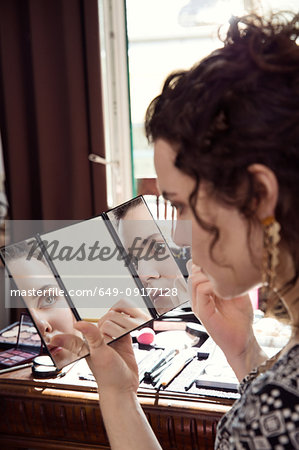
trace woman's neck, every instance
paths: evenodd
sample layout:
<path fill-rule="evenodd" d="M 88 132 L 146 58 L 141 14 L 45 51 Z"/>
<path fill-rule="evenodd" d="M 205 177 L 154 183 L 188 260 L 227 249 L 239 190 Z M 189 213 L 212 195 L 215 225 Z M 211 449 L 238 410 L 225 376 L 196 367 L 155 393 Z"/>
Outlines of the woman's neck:
<path fill-rule="evenodd" d="M 290 253 L 280 249 L 280 261 L 279 270 L 277 276 L 277 282 L 278 292 L 281 291 L 282 293 L 282 299 L 285 306 L 289 314 L 290 318 L 290 325 L 296 330 L 299 326 L 299 279 L 297 279 L 296 283 L 285 291 L 285 287 L 290 280 L 294 277 L 295 273 L 293 261 Z"/>

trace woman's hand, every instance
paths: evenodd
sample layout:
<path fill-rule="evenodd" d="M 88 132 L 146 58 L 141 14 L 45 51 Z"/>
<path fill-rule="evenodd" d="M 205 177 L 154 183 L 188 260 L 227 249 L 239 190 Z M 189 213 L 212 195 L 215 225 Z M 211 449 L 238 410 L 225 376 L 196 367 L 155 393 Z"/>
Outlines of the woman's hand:
<path fill-rule="evenodd" d="M 99 388 L 105 390 L 106 393 L 111 390 L 115 392 L 123 393 L 128 392 L 137 392 L 139 384 L 138 369 L 132 345 L 131 336 L 127 335 L 109 345 L 106 344 L 104 337 L 97 326 L 86 322 L 77 322 L 76 329 L 82 332 L 86 339 L 90 350 L 90 356 L 86 359 L 97 381 Z"/>
<path fill-rule="evenodd" d="M 98 326 L 100 330 L 104 337 L 105 342 L 110 342 L 114 338 L 121 336 L 126 333 L 133 330 L 138 327 L 151 320 L 152 318 L 148 312 L 144 312 L 143 309 L 136 307 L 131 303 L 127 300 L 122 299 L 115 304 L 98 322 Z"/>
<path fill-rule="evenodd" d="M 82 321 L 75 323 L 74 328 L 79 331 L 84 335 L 90 351 L 90 356 L 86 359 L 97 381 L 99 388 L 105 391 L 114 390 L 118 392 L 129 391 L 136 392 L 139 384 L 138 374 L 138 370 L 131 342 L 131 337 L 127 335 L 109 345 L 106 344 L 113 339 L 123 335 L 152 319 L 151 316 L 140 308 L 137 308 L 127 300 L 120 300 L 98 321 L 97 325 Z M 79 356 L 82 356 L 82 348 L 84 348 L 84 341 L 76 335 L 65 334 L 61 334 L 52 338 L 50 345 L 62 347 Z"/>
<path fill-rule="evenodd" d="M 124 336 L 108 346 L 98 326 L 90 322 L 79 321 L 73 327 L 83 334 L 88 345 L 90 354 L 86 359 L 96 379 L 99 389 L 100 396 L 102 390 L 106 393 L 112 392 L 116 395 L 128 392 L 136 392 L 139 384 L 138 371 L 138 367 L 135 358 L 130 335 Z M 66 334 L 61 334 L 53 337 L 51 341 L 51 345 L 63 347 L 75 354 L 79 353 L 83 340 L 79 341 L 77 336 Z"/>
<path fill-rule="evenodd" d="M 253 310 L 249 295 L 234 298 L 229 300 L 218 297 L 214 292 L 211 283 L 203 273 L 200 268 L 193 264 L 191 274 L 188 281 L 189 289 L 192 293 L 192 309 L 195 314 L 201 321 L 210 335 L 216 343 L 223 351 L 229 363 L 240 380 L 253 368 L 257 366 L 267 359 L 267 357 L 259 346 L 254 335 L 252 327 L 253 317 Z"/>
<path fill-rule="evenodd" d="M 100 405 L 111 448 L 118 450 L 130 450 L 134 448 L 142 448 L 146 450 L 162 450 L 146 418 L 137 398 L 136 392 L 139 384 L 138 369 L 134 354 L 130 335 L 125 336 L 109 345 L 106 344 L 103 336 L 98 326 L 92 323 L 80 321 L 73 326 L 84 335 L 90 350 L 90 356 L 86 359 L 96 379 L 99 389 Z M 74 342 L 67 339 L 67 335 L 58 335 L 52 338 L 56 340 L 55 345 L 74 350 Z"/>
<path fill-rule="evenodd" d="M 89 322 L 80 321 L 75 324 L 74 328 L 83 334 L 88 345 L 90 354 L 86 359 L 95 377 L 99 387 L 100 395 L 102 388 L 105 392 L 112 391 L 116 393 L 132 392 L 136 392 L 139 384 L 137 364 L 135 358 L 130 335 L 125 336 L 109 345 L 106 344 L 103 336 L 98 326 Z M 61 334 L 53 337 L 51 341 L 51 345 L 62 347 L 74 353 L 78 353 L 83 342 L 81 339 L 81 345 L 78 341 L 78 336 L 66 334 Z M 76 347 L 78 347 L 78 352 L 76 352 Z"/>

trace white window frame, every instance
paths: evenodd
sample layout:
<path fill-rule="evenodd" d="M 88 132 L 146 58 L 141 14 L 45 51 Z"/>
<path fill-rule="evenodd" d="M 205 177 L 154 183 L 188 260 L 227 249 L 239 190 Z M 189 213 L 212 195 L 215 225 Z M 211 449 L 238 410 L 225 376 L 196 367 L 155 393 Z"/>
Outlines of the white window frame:
<path fill-rule="evenodd" d="M 109 208 L 115 206 L 133 197 L 132 170 L 131 131 L 128 80 L 127 44 L 125 14 L 125 5 L 123 0 L 98 0 L 99 9 L 102 80 L 105 143 L 107 176 L 107 200 Z"/>
<path fill-rule="evenodd" d="M 127 37 L 126 22 L 125 0 L 98 0 L 100 27 L 101 69 L 102 89 L 103 95 L 104 129 L 106 156 L 106 160 L 98 157 L 89 159 L 106 165 L 107 183 L 107 201 L 110 208 L 130 199 L 134 195 L 133 180 L 133 172 L 131 126 L 128 69 Z M 265 6 L 273 0 L 244 0 L 245 10 L 250 11 L 262 12 Z M 298 0 L 285 0 L 292 3 Z M 278 4 L 283 0 L 275 0 Z"/>

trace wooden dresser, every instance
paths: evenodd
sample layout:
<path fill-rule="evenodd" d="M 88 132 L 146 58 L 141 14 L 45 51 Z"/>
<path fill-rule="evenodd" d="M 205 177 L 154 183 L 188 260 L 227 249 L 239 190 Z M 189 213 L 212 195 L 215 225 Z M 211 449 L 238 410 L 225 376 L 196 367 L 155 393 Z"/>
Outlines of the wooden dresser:
<path fill-rule="evenodd" d="M 31 370 L 28 368 L 0 375 L 0 449 L 77 449 L 108 449 L 109 445 L 98 404 L 98 396 L 95 383 L 89 382 L 74 382 L 74 375 L 71 380 L 68 374 L 59 380 L 37 381 L 32 379 Z M 151 389 L 142 389 L 139 393 L 139 399 L 151 425 L 164 450 L 169 449 L 200 450 L 213 448 L 217 422 L 225 412 L 229 410 L 233 401 L 201 397 L 194 394 L 183 394 L 163 391 L 157 394 Z"/>

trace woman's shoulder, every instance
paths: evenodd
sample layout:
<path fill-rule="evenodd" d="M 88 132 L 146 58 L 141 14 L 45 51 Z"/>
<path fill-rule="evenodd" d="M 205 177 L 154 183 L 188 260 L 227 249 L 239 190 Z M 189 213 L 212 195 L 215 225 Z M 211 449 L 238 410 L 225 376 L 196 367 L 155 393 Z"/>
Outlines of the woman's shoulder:
<path fill-rule="evenodd" d="M 257 394 L 265 389 L 266 389 L 267 385 L 275 386 L 279 389 L 280 387 L 284 390 L 288 391 L 293 394 L 299 396 L 299 344 L 296 344 L 280 357 L 278 359 L 272 367 L 268 370 L 261 376 L 255 379 L 252 384 L 252 393 Z"/>
<path fill-rule="evenodd" d="M 218 428 L 219 435 L 217 441 L 218 445 L 225 440 L 229 443 L 236 442 L 244 444 L 246 448 L 290 448 L 299 449 L 299 363 L 299 345 L 296 345 L 278 359 L 271 369 L 251 380 L 246 382 L 246 387 L 240 398 L 234 405 L 231 410 L 221 421 Z"/>
<path fill-rule="evenodd" d="M 258 368 L 252 370 L 244 379 L 240 384 L 239 391 L 243 395 L 250 386 L 255 393 L 256 393 L 268 384 L 282 385 L 284 388 L 287 387 L 298 394 L 299 386 L 299 344 L 296 344 L 285 353 L 279 357 L 272 367 L 259 376 L 262 371 Z"/>
<path fill-rule="evenodd" d="M 297 344 L 292 347 L 280 357 L 278 359 L 269 372 L 270 376 L 274 377 L 279 381 L 284 381 L 289 380 L 289 382 L 293 382 L 294 386 L 298 393 L 299 385 L 298 381 L 299 373 L 299 344 Z"/>

